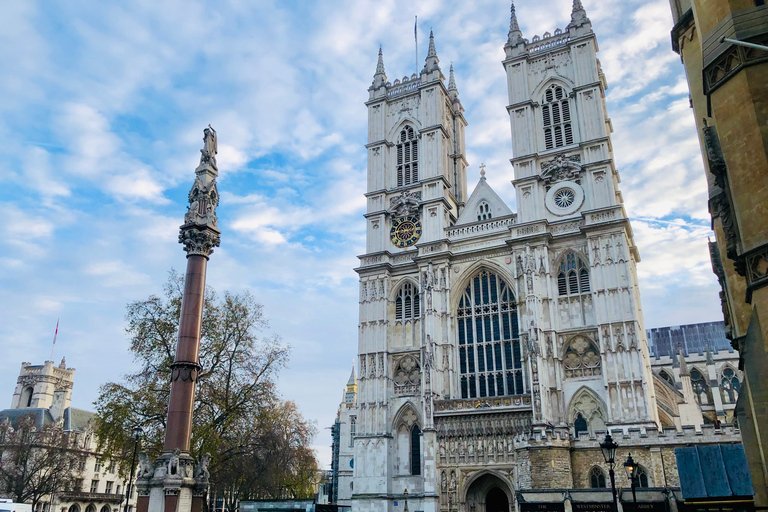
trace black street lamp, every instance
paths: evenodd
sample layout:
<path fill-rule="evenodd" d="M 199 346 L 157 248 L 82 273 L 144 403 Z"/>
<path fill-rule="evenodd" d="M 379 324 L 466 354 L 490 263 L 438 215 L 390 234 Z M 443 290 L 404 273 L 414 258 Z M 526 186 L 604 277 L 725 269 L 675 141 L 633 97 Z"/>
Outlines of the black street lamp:
<path fill-rule="evenodd" d="M 617 499 L 614 468 L 616 451 L 618 447 L 618 444 L 614 442 L 609 432 L 607 433 L 604 440 L 600 445 L 605 461 L 609 466 L 609 474 L 611 482 L 613 504 L 614 506 L 614 511 L 618 511 Z"/>
<path fill-rule="evenodd" d="M 633 512 L 636 512 L 637 508 L 636 491 L 636 485 L 638 464 L 634 461 L 630 453 L 625 463 L 623 464 L 626 470 L 627 476 L 631 483 L 631 487 L 633 498 Z"/>
<path fill-rule="evenodd" d="M 136 460 L 137 453 L 137 449 L 141 438 L 143 437 L 144 433 L 141 427 L 137 425 L 133 428 L 132 435 L 134 442 L 134 447 L 132 460 L 131 467 L 130 477 L 127 488 L 126 497 L 126 504 L 123 512 L 128 512 L 129 502 L 131 496 L 132 490 L 132 486 L 134 475 Z"/>
<path fill-rule="evenodd" d="M 408 492 L 407 488 L 405 488 L 403 493 L 404 499 L 404 512 L 408 512 L 408 507 L 407 500 Z"/>

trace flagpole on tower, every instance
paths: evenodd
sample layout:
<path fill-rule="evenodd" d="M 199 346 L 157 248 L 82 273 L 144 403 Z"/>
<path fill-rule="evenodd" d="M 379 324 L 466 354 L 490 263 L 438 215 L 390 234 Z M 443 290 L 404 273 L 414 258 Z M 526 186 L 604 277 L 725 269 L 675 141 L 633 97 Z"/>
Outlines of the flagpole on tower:
<path fill-rule="evenodd" d="M 418 75 L 419 70 L 418 67 L 418 46 L 417 25 L 418 18 L 416 15 L 415 18 L 414 30 L 415 46 L 415 71 Z"/>
<path fill-rule="evenodd" d="M 53 353 L 55 346 L 58 331 L 59 323 L 60 318 L 57 318 L 57 323 L 53 340 L 50 358 L 48 359 L 53 362 Z"/>

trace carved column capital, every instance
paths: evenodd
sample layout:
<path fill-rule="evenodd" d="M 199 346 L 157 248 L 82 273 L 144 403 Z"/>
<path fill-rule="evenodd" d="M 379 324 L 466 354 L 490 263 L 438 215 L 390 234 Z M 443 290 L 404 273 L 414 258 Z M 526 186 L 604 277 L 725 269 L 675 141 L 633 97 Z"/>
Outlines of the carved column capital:
<path fill-rule="evenodd" d="M 180 227 L 179 243 L 183 244 L 188 257 L 194 255 L 201 255 L 208 259 L 214 248 L 220 246 L 220 231 L 209 227 L 201 227 L 187 224 Z"/>

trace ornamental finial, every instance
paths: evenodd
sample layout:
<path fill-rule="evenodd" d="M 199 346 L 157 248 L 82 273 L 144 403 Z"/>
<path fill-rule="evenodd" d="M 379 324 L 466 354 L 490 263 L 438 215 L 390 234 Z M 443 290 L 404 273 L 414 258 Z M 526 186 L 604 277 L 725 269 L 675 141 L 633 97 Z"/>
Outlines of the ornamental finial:
<path fill-rule="evenodd" d="M 481 179 L 483 180 L 487 179 L 485 177 L 486 172 L 485 171 L 486 165 L 483 163 L 481 163 L 480 168 L 481 172 L 480 170 Z"/>
<path fill-rule="evenodd" d="M 218 171 L 216 159 L 217 149 L 217 134 L 210 124 L 204 130 L 203 147 L 200 151 L 201 155 L 200 163 L 195 170 L 196 177 L 188 196 L 189 206 L 184 218 L 184 223 L 180 229 L 179 242 L 183 244 L 188 256 L 195 255 L 201 255 L 207 257 L 213 252 L 213 248 L 220 246 L 220 234 L 216 212 L 219 201 L 219 197 L 216 182 Z"/>

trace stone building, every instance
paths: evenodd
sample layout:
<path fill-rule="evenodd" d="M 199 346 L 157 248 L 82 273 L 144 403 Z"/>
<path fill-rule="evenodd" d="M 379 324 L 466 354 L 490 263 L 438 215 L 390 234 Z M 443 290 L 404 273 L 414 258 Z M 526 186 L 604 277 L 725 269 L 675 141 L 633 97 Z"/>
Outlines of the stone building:
<path fill-rule="evenodd" d="M 768 96 L 768 9 L 763 0 L 670 0 L 673 17 L 672 47 L 679 54 L 685 69 L 709 187 L 709 205 L 716 242 L 710 243 L 712 264 L 722 288 L 720 295 L 728 335 L 741 355 L 740 367 L 744 372 L 744 383 L 737 410 L 756 492 L 756 505 L 768 506 L 768 377 L 768 219 L 766 215 L 768 191 L 768 113 L 765 106 Z"/>
<path fill-rule="evenodd" d="M 354 439 L 356 432 L 357 381 L 354 367 L 346 385 L 343 399 L 340 404 L 334 424 L 331 428 L 333 441 L 332 448 L 332 457 L 330 477 L 331 482 L 329 493 L 329 503 L 345 506 L 351 506 L 351 501 L 354 488 L 353 480 L 354 458 Z"/>
<path fill-rule="evenodd" d="M 672 426 L 734 423 L 736 403 L 743 379 L 742 373 L 739 369 L 739 355 L 726 337 L 724 321 L 650 329 L 647 335 L 661 425 Z"/>
<path fill-rule="evenodd" d="M 45 496 L 38 505 L 37 512 L 125 512 L 126 480 L 117 473 L 117 463 L 103 458 L 96 450 L 98 441 L 94 434 L 93 420 L 95 413 L 71 407 L 71 399 L 75 372 L 75 368 L 68 368 L 64 359 L 57 367 L 51 360 L 41 365 L 34 365 L 23 361 L 11 403 L 11 408 L 0 411 L 0 421 L 10 421 L 11 427 L 20 416 L 33 414 L 41 427 L 46 424 L 58 424 L 67 432 L 77 437 L 77 443 L 87 454 L 84 464 L 79 468 L 80 488 L 60 492 L 53 496 Z M 133 488 L 126 512 L 135 510 L 136 492 Z"/>
<path fill-rule="evenodd" d="M 352 503 L 356 512 L 437 511 L 495 512 L 525 508 L 529 502 L 556 502 L 553 511 L 578 500 L 568 488 L 605 489 L 607 474 L 598 443 L 608 428 L 619 441 L 619 464 L 631 453 L 640 462 L 641 487 L 659 487 L 640 499 L 673 508 L 679 483 L 675 448 L 696 445 L 741 449 L 739 432 L 731 425 L 686 425 L 695 407 L 677 403 L 661 416 L 641 308 L 636 269 L 640 257 L 623 204 L 610 138 L 611 124 L 605 105 L 606 80 L 597 57 L 597 40 L 581 1 L 574 0 L 569 26 L 525 40 L 513 7 L 503 64 L 506 73 L 517 212 L 513 212 L 487 181 L 484 168 L 471 196 L 466 182 L 465 118 L 453 69 L 444 77 L 432 33 L 422 72 L 388 81 L 381 49 L 368 99 L 367 252 L 359 257 L 360 309 Z M 610 501 L 610 493 L 586 493 L 586 501 Z M 617 484 L 627 488 L 626 475 L 618 473 Z M 672 388 L 669 401 L 679 400 Z"/>

